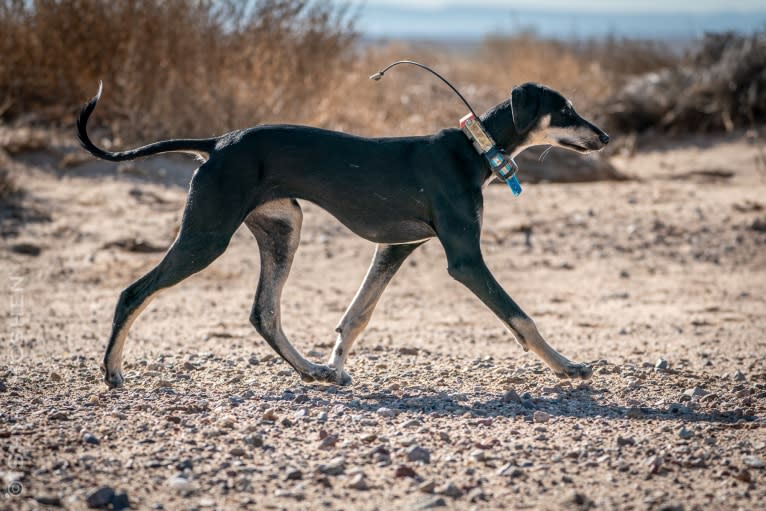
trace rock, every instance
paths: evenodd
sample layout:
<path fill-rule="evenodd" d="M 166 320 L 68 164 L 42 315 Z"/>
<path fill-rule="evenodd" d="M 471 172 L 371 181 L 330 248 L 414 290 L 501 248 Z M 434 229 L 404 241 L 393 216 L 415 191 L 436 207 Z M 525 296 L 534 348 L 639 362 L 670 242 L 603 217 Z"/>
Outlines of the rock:
<path fill-rule="evenodd" d="M 487 496 L 484 492 L 481 487 L 475 487 L 468 493 L 467 497 L 469 501 L 475 503 L 481 501 L 487 501 Z"/>
<path fill-rule="evenodd" d="M 504 393 L 501 399 L 502 403 L 521 403 L 521 399 L 517 392 L 513 389 L 510 389 Z"/>
<path fill-rule="evenodd" d="M 666 359 L 662 358 L 659 358 L 656 362 L 653 368 L 657 371 L 663 371 L 668 369 L 669 367 L 669 363 Z"/>
<path fill-rule="evenodd" d="M 659 455 L 655 455 L 647 458 L 643 463 L 648 466 L 650 473 L 657 473 L 660 469 L 663 462 L 663 457 Z"/>
<path fill-rule="evenodd" d="M 434 492 L 436 486 L 433 480 L 427 480 L 423 482 L 418 486 L 418 491 L 422 492 L 423 493 L 429 493 L 429 494 Z"/>
<path fill-rule="evenodd" d="M 360 472 L 355 475 L 348 484 L 347 487 L 351 489 L 362 491 L 370 489 L 367 483 L 366 478 L 364 473 Z"/>
<path fill-rule="evenodd" d="M 418 445 L 414 445 L 407 449 L 407 460 L 412 462 L 416 462 L 420 461 L 424 463 L 430 463 L 430 451 Z"/>
<path fill-rule="evenodd" d="M 426 509 L 430 509 L 440 507 L 446 507 L 446 501 L 441 497 L 433 497 L 419 503 L 415 505 L 414 509 L 419 510 Z"/>
<path fill-rule="evenodd" d="M 389 418 L 394 417 L 397 415 L 396 411 L 386 407 L 380 407 L 376 412 L 378 415 Z"/>
<path fill-rule="evenodd" d="M 635 439 L 632 437 L 623 437 L 618 435 L 617 440 L 617 445 L 620 446 L 635 445 Z"/>
<path fill-rule="evenodd" d="M 644 417 L 645 415 L 643 411 L 639 408 L 635 407 L 633 407 L 628 410 L 626 414 L 627 418 L 635 419 L 639 419 Z"/>
<path fill-rule="evenodd" d="M 335 476 L 343 474 L 345 471 L 345 459 L 342 457 L 336 457 L 331 460 L 326 464 L 320 464 L 317 469 L 319 473 L 327 475 Z"/>
<path fill-rule="evenodd" d="M 63 507 L 63 504 L 61 500 L 58 496 L 50 495 L 35 495 L 34 500 L 41 504 L 46 506 L 57 507 Z"/>
<path fill-rule="evenodd" d="M 406 465 L 399 465 L 395 471 L 395 477 L 400 478 L 406 477 L 411 478 L 417 478 L 417 474 L 415 470 L 410 467 Z"/>
<path fill-rule="evenodd" d="M 10 246 L 10 250 L 15 253 L 23 255 L 31 256 L 35 257 L 40 255 L 42 250 L 40 246 L 30 243 L 18 243 Z"/>
<path fill-rule="evenodd" d="M 763 460 L 759 457 L 750 455 L 751 456 L 743 456 L 743 463 L 747 466 L 751 468 L 759 469 L 763 469 L 766 465 Z"/>
<path fill-rule="evenodd" d="M 83 432 L 82 436 L 82 440 L 84 443 L 94 445 L 98 445 L 100 442 L 98 438 L 92 434 L 88 432 Z"/>
<path fill-rule="evenodd" d="M 115 495 L 114 489 L 105 485 L 88 494 L 86 498 L 86 502 L 89 508 L 99 509 L 108 507 Z"/>
<path fill-rule="evenodd" d="M 473 460 L 478 462 L 482 462 L 486 460 L 486 456 L 485 451 L 481 449 L 478 449 L 471 452 L 470 456 Z"/>
<path fill-rule="evenodd" d="M 415 347 L 402 347 L 398 349 L 398 352 L 403 355 L 410 355 L 408 356 L 416 355 L 419 353 L 419 349 Z"/>
<path fill-rule="evenodd" d="M 741 370 L 737 369 L 733 374 L 732 377 L 735 381 L 740 381 L 738 382 L 746 381 L 746 378 L 744 374 Z"/>
<path fill-rule="evenodd" d="M 734 477 L 738 480 L 742 482 L 749 483 L 752 481 L 752 476 L 748 469 L 741 469 L 740 471 L 736 473 Z"/>
<path fill-rule="evenodd" d="M 7 385 L 3 382 L 5 381 L 0 380 L 0 392 L 6 392 L 7 390 Z"/>
<path fill-rule="evenodd" d="M 562 502 L 563 507 L 575 508 L 584 511 L 591 509 L 596 507 L 594 502 L 586 495 L 584 493 L 573 491 L 566 496 Z"/>
<path fill-rule="evenodd" d="M 708 392 L 700 387 L 694 387 L 684 391 L 683 395 L 691 399 L 699 398 L 708 394 Z"/>
<path fill-rule="evenodd" d="M 278 419 L 278 417 L 274 409 L 268 409 L 263 413 L 262 418 L 263 420 L 268 421 L 276 422 Z"/>
<path fill-rule="evenodd" d="M 678 431 L 678 436 L 682 439 L 689 439 L 693 437 L 694 436 L 694 432 L 684 427 L 681 427 Z"/>
<path fill-rule="evenodd" d="M 463 495 L 463 491 L 458 488 L 454 483 L 449 482 L 444 485 L 436 489 L 435 492 L 441 495 L 444 495 L 456 499 Z"/>
<path fill-rule="evenodd" d="M 301 480 L 303 477 L 303 472 L 299 469 L 291 467 L 287 471 L 285 475 L 285 480 Z"/>
<path fill-rule="evenodd" d="M 182 475 L 178 474 L 168 479 L 167 483 L 172 489 L 181 493 L 192 491 L 194 487 L 193 483 L 188 479 Z"/>
<path fill-rule="evenodd" d="M 581 182 L 615 180 L 625 180 L 626 176 L 617 170 L 610 162 L 607 157 L 597 153 L 592 153 L 594 157 L 583 158 L 577 153 L 556 148 L 548 152 L 545 158 L 541 159 L 546 148 L 536 147 L 525 151 L 516 158 L 520 167 L 523 171 L 525 182 L 538 182 L 542 181 L 563 182 Z"/>
<path fill-rule="evenodd" d="M 678 403 L 672 403 L 668 405 L 668 412 L 672 414 L 687 414 L 691 411 L 688 407 Z"/>
<path fill-rule="evenodd" d="M 536 423 L 545 423 L 549 421 L 550 417 L 549 413 L 542 411 L 538 410 L 534 412 L 533 417 L 533 421 Z"/>
<path fill-rule="evenodd" d="M 243 438 L 244 443 L 250 446 L 255 447 L 261 447 L 264 445 L 264 441 L 262 435 L 258 434 L 254 435 L 248 435 Z"/>
<path fill-rule="evenodd" d="M 111 511 L 120 511 L 131 507 L 127 493 L 122 492 L 114 495 L 111 501 Z"/>
<path fill-rule="evenodd" d="M 422 426 L 422 422 L 416 419 L 411 419 L 402 424 L 401 427 L 406 428 L 412 428 Z"/>
<path fill-rule="evenodd" d="M 333 448 L 337 443 L 339 438 L 337 434 L 328 434 L 322 438 L 319 443 L 318 448 L 322 450 L 328 450 Z"/>
<path fill-rule="evenodd" d="M 246 452 L 243 448 L 239 447 L 235 447 L 231 449 L 230 448 L 229 454 L 232 456 L 238 457 L 243 456 Z"/>

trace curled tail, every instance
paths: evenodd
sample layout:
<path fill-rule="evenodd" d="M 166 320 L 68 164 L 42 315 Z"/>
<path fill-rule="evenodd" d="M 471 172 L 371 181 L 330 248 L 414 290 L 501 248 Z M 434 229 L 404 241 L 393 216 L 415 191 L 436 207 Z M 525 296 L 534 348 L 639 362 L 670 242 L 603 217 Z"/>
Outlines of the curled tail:
<path fill-rule="evenodd" d="M 115 152 L 107 151 L 95 145 L 90 139 L 86 130 L 87 122 L 101 96 L 103 85 L 100 82 L 97 94 L 83 106 L 77 119 L 77 135 L 82 147 L 96 157 L 110 161 L 122 161 L 165 152 L 186 152 L 199 155 L 199 153 L 210 153 L 214 148 L 218 139 L 214 138 L 204 139 L 173 139 L 154 143 L 130 150 Z"/>

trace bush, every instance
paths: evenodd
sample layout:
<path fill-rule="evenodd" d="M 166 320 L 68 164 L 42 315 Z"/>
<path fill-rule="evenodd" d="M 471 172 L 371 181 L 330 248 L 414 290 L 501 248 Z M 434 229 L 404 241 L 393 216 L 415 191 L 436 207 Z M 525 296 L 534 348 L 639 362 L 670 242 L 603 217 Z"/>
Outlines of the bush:
<path fill-rule="evenodd" d="M 11 102 L 4 115 L 9 118 L 34 111 L 44 121 L 64 119 L 70 123 L 77 108 L 95 92 L 99 79 L 105 82 L 105 97 L 94 122 L 107 122 L 113 131 L 142 140 L 164 135 L 206 136 L 272 119 L 288 120 L 300 118 L 309 98 L 322 94 L 332 81 L 326 79 L 350 59 L 355 37 L 347 11 L 328 3 L 303 0 L 265 0 L 261 1 L 213 0 L 0 0 L 0 98 Z"/>

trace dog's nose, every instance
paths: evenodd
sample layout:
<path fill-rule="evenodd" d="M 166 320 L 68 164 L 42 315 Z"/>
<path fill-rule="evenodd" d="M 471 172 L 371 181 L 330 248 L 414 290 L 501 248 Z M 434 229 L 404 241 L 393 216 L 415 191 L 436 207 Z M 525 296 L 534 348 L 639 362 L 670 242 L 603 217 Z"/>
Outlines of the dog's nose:
<path fill-rule="evenodd" d="M 599 140 L 600 140 L 602 144 L 606 145 L 609 143 L 610 139 L 610 138 L 607 134 L 602 132 L 599 136 Z"/>

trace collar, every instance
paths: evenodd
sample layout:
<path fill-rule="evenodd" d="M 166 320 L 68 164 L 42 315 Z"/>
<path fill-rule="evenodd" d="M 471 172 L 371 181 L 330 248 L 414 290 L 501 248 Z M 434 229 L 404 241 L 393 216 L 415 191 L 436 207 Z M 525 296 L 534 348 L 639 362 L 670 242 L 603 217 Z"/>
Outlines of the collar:
<path fill-rule="evenodd" d="M 488 133 L 480 121 L 472 112 L 460 119 L 460 127 L 464 133 L 472 143 L 477 152 L 485 158 L 495 176 L 507 184 L 511 190 L 514 196 L 520 195 L 522 191 L 521 185 L 515 175 L 519 168 L 513 158 L 507 155 L 498 147 L 496 143 Z"/>

